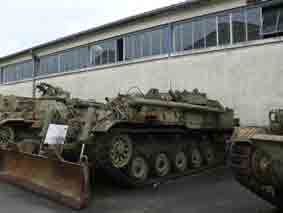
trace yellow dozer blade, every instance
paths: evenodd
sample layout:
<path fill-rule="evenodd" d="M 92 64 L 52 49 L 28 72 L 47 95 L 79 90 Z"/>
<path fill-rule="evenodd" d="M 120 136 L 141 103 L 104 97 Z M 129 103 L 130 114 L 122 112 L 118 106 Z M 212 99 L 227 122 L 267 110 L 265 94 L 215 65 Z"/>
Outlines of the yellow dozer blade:
<path fill-rule="evenodd" d="M 34 192 L 44 195 L 53 200 L 58 201 L 74 209 L 81 209 L 86 207 L 90 199 L 89 174 L 89 169 L 86 163 L 73 163 L 31 154 L 16 151 L 0 149 L 0 181 L 8 182 L 25 188 Z"/>

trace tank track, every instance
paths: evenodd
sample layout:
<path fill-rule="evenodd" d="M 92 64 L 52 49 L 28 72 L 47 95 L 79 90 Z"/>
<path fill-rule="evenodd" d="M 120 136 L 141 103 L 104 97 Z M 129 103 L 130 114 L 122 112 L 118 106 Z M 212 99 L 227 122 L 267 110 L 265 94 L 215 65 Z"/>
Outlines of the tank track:
<path fill-rule="evenodd" d="M 254 148 L 250 142 L 246 141 L 247 142 L 238 142 L 234 143 L 231 149 L 230 160 L 230 166 L 234 174 L 235 179 L 243 186 L 259 197 L 273 205 L 279 208 L 283 208 L 283 203 L 282 205 L 283 196 L 276 192 L 276 190 L 271 186 L 264 186 L 258 182 L 252 172 L 251 158 Z M 273 190 L 268 190 L 269 187 Z"/>
<path fill-rule="evenodd" d="M 96 158 L 97 165 L 99 168 L 104 170 L 111 178 L 114 182 L 122 186 L 131 187 L 141 187 L 150 185 L 161 184 L 170 180 L 203 172 L 217 167 L 224 164 L 225 160 L 225 149 L 224 132 L 219 133 L 223 139 L 222 143 L 217 144 L 216 148 L 214 149 L 218 151 L 215 153 L 216 157 L 214 162 L 208 165 L 208 163 L 203 163 L 201 167 L 194 169 L 189 167 L 186 171 L 182 172 L 178 172 L 171 168 L 171 172 L 167 175 L 163 177 L 159 177 L 151 170 L 153 169 L 152 160 L 150 157 L 146 157 L 148 162 L 149 162 L 151 171 L 149 172 L 149 176 L 147 180 L 142 182 L 137 181 L 128 174 L 128 166 L 120 169 L 114 168 L 108 160 L 107 161 L 108 155 L 109 141 L 109 137 L 114 134 L 129 134 L 133 138 L 141 138 L 145 137 L 150 141 L 154 135 L 160 136 L 159 134 L 164 136 L 164 132 L 166 132 L 167 136 L 173 138 L 183 138 L 187 139 L 193 136 L 195 138 L 199 138 L 204 135 L 210 135 L 216 132 L 193 131 L 189 133 L 182 129 L 177 128 L 165 129 L 158 128 L 158 132 L 153 129 L 132 129 L 130 132 L 129 129 L 115 129 L 114 131 L 110 132 L 105 135 L 100 137 L 100 142 L 97 144 L 102 144 L 104 145 L 97 149 L 95 155 L 100 157 Z M 140 155 L 145 156 L 148 150 L 156 149 L 156 144 L 151 142 L 142 145 L 148 146 L 145 151 L 141 149 L 138 139 L 134 145 L 135 149 L 134 151 L 135 155 Z M 179 140 L 180 146 L 185 146 L 190 145 L 190 140 Z M 156 143 L 158 144 L 157 149 L 161 147 L 162 143 L 160 141 Z M 231 135 L 232 131 L 227 131 L 226 136 Z M 200 149 L 201 143 L 200 145 L 198 140 L 198 148 Z M 169 148 L 174 144 L 170 143 Z M 170 142 L 165 142 L 165 146 Z M 160 149 L 166 152 L 166 149 Z"/>

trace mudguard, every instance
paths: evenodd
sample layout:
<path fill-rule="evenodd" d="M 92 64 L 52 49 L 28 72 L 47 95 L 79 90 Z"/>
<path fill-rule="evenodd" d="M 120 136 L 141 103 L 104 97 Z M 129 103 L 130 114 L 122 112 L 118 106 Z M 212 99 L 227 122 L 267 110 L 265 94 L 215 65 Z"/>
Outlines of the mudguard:
<path fill-rule="evenodd" d="M 12 150 L 0 149 L 0 181 L 11 183 L 20 186 L 37 193 L 46 196 L 51 199 L 59 202 L 75 209 L 81 209 L 86 207 L 90 199 L 89 170 L 87 163 L 75 163 L 64 161 L 57 159 L 51 159 L 47 157 L 20 152 Z"/>

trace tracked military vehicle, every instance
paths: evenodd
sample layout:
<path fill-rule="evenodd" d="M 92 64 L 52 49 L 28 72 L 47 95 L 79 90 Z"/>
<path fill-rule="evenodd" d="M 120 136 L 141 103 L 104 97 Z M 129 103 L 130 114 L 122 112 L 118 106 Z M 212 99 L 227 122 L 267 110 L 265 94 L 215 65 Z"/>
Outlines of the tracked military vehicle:
<path fill-rule="evenodd" d="M 190 92 L 170 91 L 162 94 L 158 89 L 151 89 L 145 95 L 137 88 L 133 88 L 126 93 L 113 98 L 106 98 L 106 103 L 100 103 L 71 98 L 62 91 L 44 83 L 40 88 L 43 94 L 37 101 L 47 101 L 47 106 L 41 115 L 41 119 L 33 119 L 31 129 L 33 133 L 28 135 L 33 141 L 17 142 L 9 145 L 1 150 L 0 161 L 3 165 L 0 174 L 0 178 L 23 186 L 62 202 L 74 208 L 84 208 L 89 200 L 89 176 L 89 169 L 94 176 L 96 171 L 103 170 L 115 181 L 122 185 L 139 186 L 160 182 L 176 176 L 181 176 L 213 167 L 224 160 L 226 140 L 231 136 L 233 129 L 233 110 L 224 107 L 217 101 L 208 99 L 205 93 L 201 93 L 197 90 Z M 50 124 L 63 124 L 68 126 L 68 130 L 64 145 L 50 146 L 43 143 Z M 19 147 L 28 145 L 33 147 L 32 152 Z M 34 126 L 40 127 L 35 132 Z M 54 99 L 54 103 L 49 101 Z M 33 143 L 38 139 L 38 143 Z"/>
<path fill-rule="evenodd" d="M 193 92 L 183 91 L 170 91 L 167 93 L 161 93 L 156 89 L 151 89 L 146 95 L 138 91 L 134 94 L 119 95 L 112 100 L 108 99 L 108 110 L 112 113 L 96 122 L 92 131 L 93 138 L 91 143 L 87 145 L 86 151 L 90 161 L 96 161 L 98 166 L 104 169 L 115 179 L 121 182 L 136 186 L 164 180 L 171 177 L 183 175 L 212 166 L 224 160 L 225 143 L 231 134 L 233 127 L 233 110 L 226 109 L 217 101 L 208 99 L 206 95 L 195 90 Z"/>
<path fill-rule="evenodd" d="M 263 199 L 280 208 L 283 208 L 282 200 L 283 200 L 283 109 L 278 109 L 276 110 L 272 110 L 269 114 L 269 118 L 270 124 L 268 128 L 258 128 L 254 127 L 238 128 L 234 133 L 232 138 L 231 157 L 231 166 L 235 176 L 239 183 Z"/>

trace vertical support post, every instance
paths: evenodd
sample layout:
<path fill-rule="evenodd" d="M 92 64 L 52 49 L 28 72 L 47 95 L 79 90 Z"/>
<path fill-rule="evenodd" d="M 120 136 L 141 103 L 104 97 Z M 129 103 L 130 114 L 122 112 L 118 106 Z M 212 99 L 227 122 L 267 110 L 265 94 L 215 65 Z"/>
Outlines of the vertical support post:
<path fill-rule="evenodd" d="M 36 96 L 36 78 L 38 71 L 38 61 L 39 61 L 37 56 L 35 55 L 33 50 L 31 50 L 32 58 L 33 67 L 32 78 L 32 97 L 35 98 Z"/>

